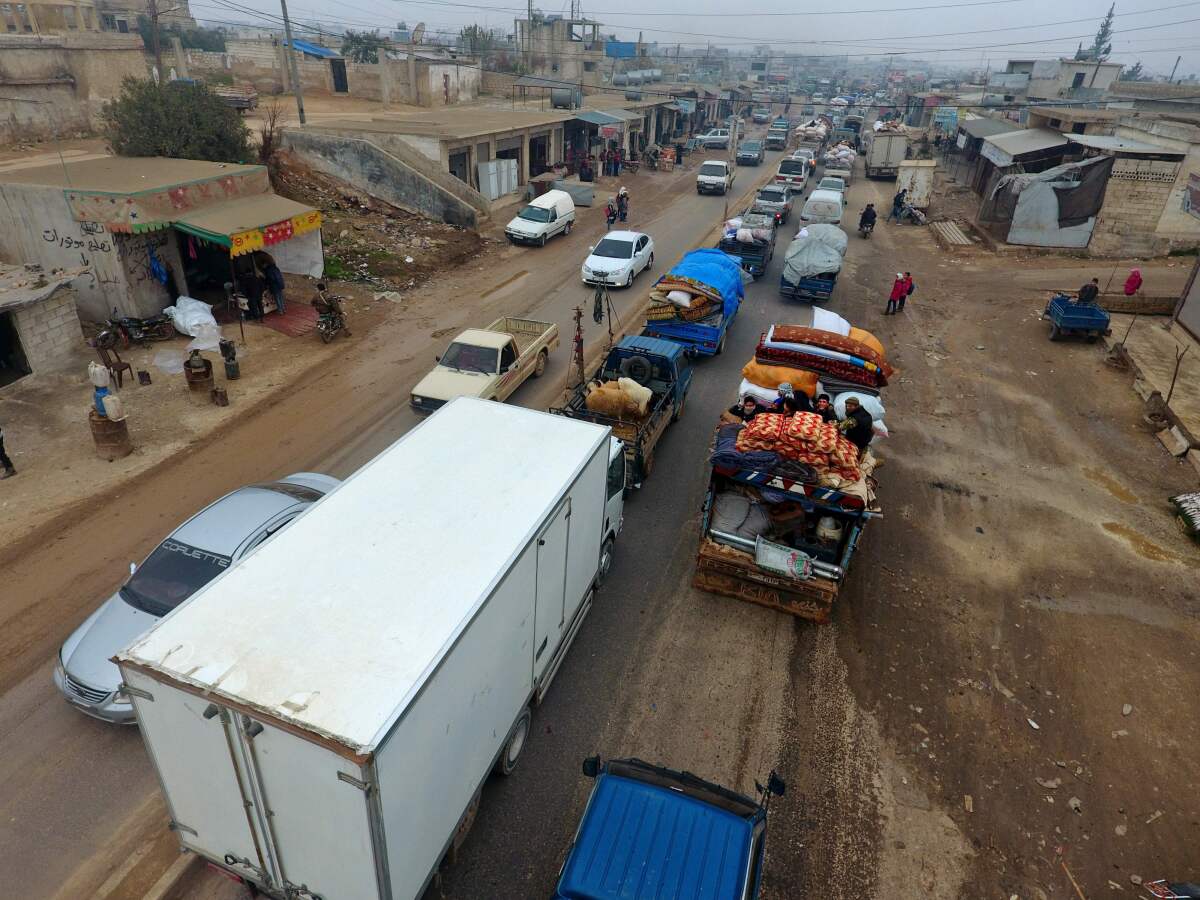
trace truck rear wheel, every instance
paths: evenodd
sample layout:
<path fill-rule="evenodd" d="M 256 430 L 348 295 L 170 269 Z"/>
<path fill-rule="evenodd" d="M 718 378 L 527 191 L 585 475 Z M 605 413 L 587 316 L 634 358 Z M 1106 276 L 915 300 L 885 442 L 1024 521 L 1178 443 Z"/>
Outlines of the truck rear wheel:
<path fill-rule="evenodd" d="M 511 729 L 495 768 L 497 774 L 506 776 L 512 774 L 518 763 L 531 730 L 531 709 L 525 708 Z"/>
<path fill-rule="evenodd" d="M 533 373 L 532 373 L 534 377 L 539 377 L 544 374 L 547 364 L 548 353 L 544 349 L 539 352 Z"/>
<path fill-rule="evenodd" d="M 598 586 L 604 583 L 610 573 L 611 569 L 614 551 L 614 541 L 611 536 L 605 540 L 601 551 L 596 581 Z"/>

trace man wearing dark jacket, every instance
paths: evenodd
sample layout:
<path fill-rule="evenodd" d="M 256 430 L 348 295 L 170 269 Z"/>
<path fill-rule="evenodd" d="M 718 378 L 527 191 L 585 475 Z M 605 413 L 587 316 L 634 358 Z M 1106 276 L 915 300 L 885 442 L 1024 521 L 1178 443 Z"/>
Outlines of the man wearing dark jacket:
<path fill-rule="evenodd" d="M 1098 282 L 1098 278 L 1093 278 L 1090 282 L 1081 287 L 1078 293 L 1078 301 L 1088 303 L 1094 302 L 1100 293 Z"/>
<path fill-rule="evenodd" d="M 870 443 L 873 436 L 873 426 L 871 414 L 863 408 L 855 397 L 846 398 L 845 408 L 847 416 L 839 423 L 839 427 L 847 438 L 859 449 L 860 457 Z"/>

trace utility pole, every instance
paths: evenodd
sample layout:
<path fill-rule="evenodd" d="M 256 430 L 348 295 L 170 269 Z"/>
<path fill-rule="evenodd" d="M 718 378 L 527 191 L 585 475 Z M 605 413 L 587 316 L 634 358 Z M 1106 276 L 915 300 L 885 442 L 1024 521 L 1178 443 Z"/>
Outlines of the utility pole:
<path fill-rule="evenodd" d="M 527 9 L 526 50 L 526 74 L 532 74 L 533 69 L 532 62 L 533 13 L 533 0 L 528 0 Z"/>
<path fill-rule="evenodd" d="M 147 10 L 151 23 L 151 36 L 152 50 L 155 61 L 155 69 L 156 83 L 163 84 L 163 73 L 159 21 L 160 12 L 158 8 L 157 0 L 147 0 Z"/>
<path fill-rule="evenodd" d="M 1181 56 L 1177 56 L 1177 59 L 1172 69 L 1172 71 L 1168 81 L 1169 84 L 1173 84 L 1176 72 L 1178 67 L 1181 60 Z"/>
<path fill-rule="evenodd" d="M 297 105 L 299 121 L 302 126 L 306 124 L 306 120 L 300 75 L 295 55 L 295 49 L 290 21 L 286 4 L 286 0 L 280 0 L 286 40 L 286 60 L 292 77 L 293 87 Z M 152 4 L 154 0 L 149 0 Z"/>

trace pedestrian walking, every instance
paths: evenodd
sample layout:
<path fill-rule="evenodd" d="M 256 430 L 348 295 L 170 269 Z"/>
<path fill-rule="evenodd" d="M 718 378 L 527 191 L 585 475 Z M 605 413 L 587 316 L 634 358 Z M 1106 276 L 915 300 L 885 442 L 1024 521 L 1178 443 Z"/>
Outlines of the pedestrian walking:
<path fill-rule="evenodd" d="M 605 215 L 606 221 L 606 231 L 610 230 L 617 219 L 618 213 L 616 206 L 613 200 L 609 199 L 606 205 Z"/>
<path fill-rule="evenodd" d="M 1127 296 L 1133 296 L 1140 292 L 1143 281 L 1141 273 L 1139 268 L 1133 268 L 1124 285 L 1124 294 Z"/>
<path fill-rule="evenodd" d="M 621 173 L 624 162 L 624 153 L 623 149 L 619 148 L 615 151 L 614 176 L 619 177 Z"/>
<path fill-rule="evenodd" d="M 17 472 L 11 460 L 5 452 L 3 427 L 0 425 L 0 479 L 6 479 L 15 476 Z"/>
<path fill-rule="evenodd" d="M 914 293 L 915 289 L 915 284 L 910 272 L 904 272 L 905 290 L 899 301 L 898 310 L 904 310 L 906 299 Z"/>
<path fill-rule="evenodd" d="M 619 190 L 616 200 L 619 219 L 622 222 L 626 222 L 628 218 L 629 196 L 627 189 L 622 186 Z"/>
<path fill-rule="evenodd" d="M 907 189 L 901 189 L 894 197 L 891 211 L 887 220 L 889 223 L 894 216 L 898 224 L 901 220 L 902 212 L 906 201 L 907 193 Z"/>
<path fill-rule="evenodd" d="M 903 273 L 897 272 L 887 303 L 885 315 L 895 314 L 903 300 L 907 295 L 907 290 L 908 286 L 905 280 Z"/>

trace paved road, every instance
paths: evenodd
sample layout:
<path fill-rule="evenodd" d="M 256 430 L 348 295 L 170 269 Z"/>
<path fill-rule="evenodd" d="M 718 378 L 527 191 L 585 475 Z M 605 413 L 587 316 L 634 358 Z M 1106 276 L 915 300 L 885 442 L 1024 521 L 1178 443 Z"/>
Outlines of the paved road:
<path fill-rule="evenodd" d="M 237 423 L 191 453 L 138 479 L 114 501 L 63 525 L 48 542 L 8 551 L 0 610 L 0 679 L 9 686 L 0 701 L 0 885 L 22 883 L 25 897 L 79 897 L 107 880 L 112 897 L 133 896 L 169 858 L 170 835 L 163 833 L 155 783 L 136 729 L 114 729 L 72 711 L 51 688 L 49 663 L 64 637 L 117 585 L 130 560 L 141 559 L 172 526 L 228 489 L 298 470 L 320 470 L 345 478 L 418 421 L 407 405 L 408 391 L 456 329 L 504 314 L 526 315 L 558 322 L 564 339 L 545 376 L 520 388 L 513 401 L 540 409 L 555 403 L 568 372 L 573 306 L 585 304 L 586 346 L 598 347 L 605 329 L 591 322 L 591 293 L 578 283 L 579 263 L 604 228 L 594 209 L 572 236 L 540 249 L 506 248 L 427 290 L 402 316 L 349 343 L 339 363 L 306 375 L 288 396 L 253 417 Z M 629 227 L 651 232 L 657 246 L 657 273 L 697 243 L 721 219 L 724 199 L 694 194 L 695 164 L 673 176 L 647 174 L 628 180 L 634 195 Z M 653 276 L 643 274 L 633 291 L 613 292 L 618 317 L 639 306 Z M 735 197 L 769 171 L 764 167 L 740 170 Z M 671 479 L 673 466 L 664 458 L 658 478 Z M 638 544 L 638 531 L 631 528 L 626 544 Z M 703 431 L 699 412 L 687 425 Z"/>

